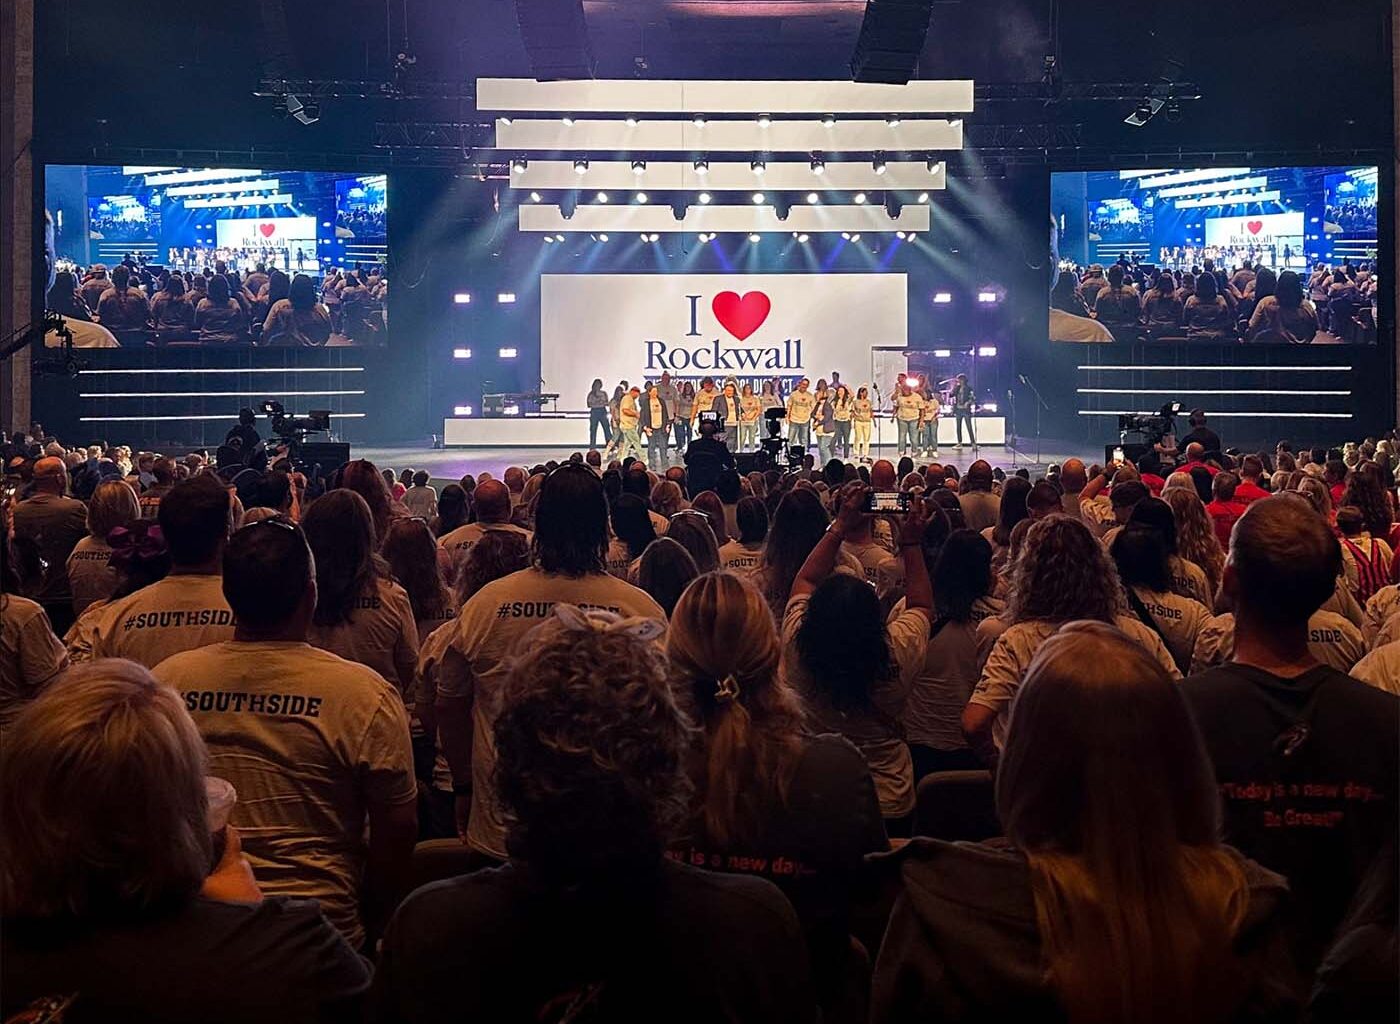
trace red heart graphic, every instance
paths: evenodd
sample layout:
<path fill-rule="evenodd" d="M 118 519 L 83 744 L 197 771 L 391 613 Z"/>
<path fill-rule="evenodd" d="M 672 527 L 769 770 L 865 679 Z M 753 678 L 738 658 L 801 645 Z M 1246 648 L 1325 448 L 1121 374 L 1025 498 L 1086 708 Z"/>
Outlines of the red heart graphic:
<path fill-rule="evenodd" d="M 1254 220 L 1246 223 L 1246 227 L 1251 234 L 1257 234 L 1263 227 L 1262 221 Z"/>
<path fill-rule="evenodd" d="M 725 291 L 716 295 L 712 302 L 712 311 L 720 324 L 740 341 L 747 339 L 765 322 L 771 310 L 771 301 L 765 293 L 756 291 L 745 293 L 742 297 L 733 291 Z"/>
<path fill-rule="evenodd" d="M 273 223 L 261 223 L 258 228 L 261 234 L 266 238 L 270 238 L 276 231 L 276 225 Z"/>

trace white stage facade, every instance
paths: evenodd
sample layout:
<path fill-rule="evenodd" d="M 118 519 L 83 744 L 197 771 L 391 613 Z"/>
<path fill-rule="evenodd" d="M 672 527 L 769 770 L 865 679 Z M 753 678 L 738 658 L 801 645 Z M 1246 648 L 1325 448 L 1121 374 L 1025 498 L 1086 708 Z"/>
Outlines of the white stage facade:
<path fill-rule="evenodd" d="M 446 447 L 461 448 L 504 448 L 521 447 L 566 450 L 585 450 L 588 444 L 589 422 L 585 413 L 532 415 L 489 417 L 455 417 L 444 419 L 443 440 Z M 1006 443 L 1005 418 L 1000 416 L 975 416 L 974 427 L 979 445 L 1001 445 Z M 896 439 L 896 426 L 887 416 L 878 418 L 871 442 L 883 448 L 894 446 Z M 938 437 L 940 445 L 952 445 L 957 441 L 954 418 L 948 416 L 939 418 Z"/>

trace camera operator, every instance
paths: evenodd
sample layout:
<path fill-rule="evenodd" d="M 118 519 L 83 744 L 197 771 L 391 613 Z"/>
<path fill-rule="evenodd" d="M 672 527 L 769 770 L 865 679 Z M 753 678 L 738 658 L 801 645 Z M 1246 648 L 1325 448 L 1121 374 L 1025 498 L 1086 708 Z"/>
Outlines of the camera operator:
<path fill-rule="evenodd" d="M 716 437 L 721 427 L 719 415 L 713 412 L 701 412 L 699 420 L 699 437 L 690 443 L 684 454 L 686 469 L 687 489 L 692 497 L 706 490 L 714 490 L 721 471 L 736 468 L 735 459 L 727 444 Z"/>

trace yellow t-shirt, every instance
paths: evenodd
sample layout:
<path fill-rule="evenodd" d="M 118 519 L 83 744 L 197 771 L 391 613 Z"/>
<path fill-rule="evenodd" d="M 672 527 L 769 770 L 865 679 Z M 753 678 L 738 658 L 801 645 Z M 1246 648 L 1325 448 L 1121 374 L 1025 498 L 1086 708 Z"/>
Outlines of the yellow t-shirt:
<path fill-rule="evenodd" d="M 135 661 L 149 668 L 180 652 L 232 639 L 234 628 L 234 616 L 223 595 L 221 576 L 188 574 L 169 576 L 106 606 L 94 630 L 92 658 L 119 657 Z"/>
<path fill-rule="evenodd" d="M 529 543 L 532 536 L 530 531 L 511 523 L 484 523 L 478 522 L 464 525 L 442 536 L 438 541 L 438 546 L 449 553 L 456 564 L 460 565 L 466 558 L 472 547 L 482 539 L 489 532 L 507 532 L 519 534 Z"/>
<path fill-rule="evenodd" d="M 418 631 L 407 594 L 401 586 L 389 580 L 377 579 L 370 590 L 356 600 L 348 620 L 332 626 L 312 625 L 307 638 L 312 645 L 373 669 L 405 693 L 413 681 L 418 655 Z"/>
<path fill-rule="evenodd" d="M 640 417 L 636 402 L 636 397 L 629 392 L 623 396 L 619 405 L 619 424 L 622 430 L 635 430 L 638 426 Z"/>
<path fill-rule="evenodd" d="M 815 396 L 808 392 L 796 391 L 789 397 L 787 406 L 789 422 L 801 424 L 810 421 L 816 402 Z"/>
<path fill-rule="evenodd" d="M 853 417 L 855 421 L 862 422 L 871 422 L 873 419 L 873 403 L 868 399 L 856 399 L 853 404 Z"/>
<path fill-rule="evenodd" d="M 741 413 L 740 420 L 745 423 L 751 423 L 757 421 L 762 411 L 762 403 L 758 397 L 753 395 L 745 395 L 740 397 L 739 402 Z"/>
<path fill-rule="evenodd" d="M 417 800 L 407 713 L 397 691 L 374 671 L 300 642 L 227 642 L 179 653 L 155 668 L 155 677 L 179 690 L 210 751 L 210 774 L 228 780 L 239 794 L 231 819 L 262 891 L 267 895 L 318 899 L 329 920 L 358 948 L 365 936 L 359 916 L 359 894 L 367 857 L 366 834 L 368 805 L 396 806 Z"/>
<path fill-rule="evenodd" d="M 907 422 L 920 420 L 923 408 L 923 399 L 918 395 L 913 393 L 907 394 L 900 393 L 896 398 L 895 402 L 897 419 Z"/>

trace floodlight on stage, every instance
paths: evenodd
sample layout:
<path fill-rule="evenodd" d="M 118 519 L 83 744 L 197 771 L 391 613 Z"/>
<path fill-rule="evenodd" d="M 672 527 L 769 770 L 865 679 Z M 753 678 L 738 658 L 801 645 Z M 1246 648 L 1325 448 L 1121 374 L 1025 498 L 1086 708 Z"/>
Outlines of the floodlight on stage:
<path fill-rule="evenodd" d="M 859 233 L 852 233 L 850 236 L 850 241 L 854 242 L 858 242 L 861 237 Z"/>
<path fill-rule="evenodd" d="M 530 201 L 533 203 L 539 203 L 542 201 L 542 197 L 540 193 L 536 191 L 532 191 L 529 195 Z"/>
<path fill-rule="evenodd" d="M 995 357 L 997 354 L 997 348 L 994 346 L 979 346 L 977 350 L 977 356 L 986 358 Z"/>
<path fill-rule="evenodd" d="M 825 161 L 819 158 L 814 158 L 808 163 L 813 174 L 820 175 L 825 174 Z"/>
<path fill-rule="evenodd" d="M 998 410 L 998 405 L 994 402 L 980 404 L 980 411 L 987 413 L 996 413 Z"/>
<path fill-rule="evenodd" d="M 693 117 L 692 122 L 695 127 L 699 129 L 703 129 L 707 123 L 706 118 L 702 115 L 697 114 Z"/>
<path fill-rule="evenodd" d="M 819 193 L 814 192 L 809 192 L 807 195 L 807 203 L 814 205 L 818 203 L 820 199 Z"/>
<path fill-rule="evenodd" d="M 980 303 L 995 303 L 997 300 L 997 295 L 995 292 L 985 291 L 978 291 L 977 300 Z"/>
<path fill-rule="evenodd" d="M 886 173 L 887 169 L 887 163 L 883 156 L 877 156 L 872 162 L 872 167 L 876 175 L 882 175 Z"/>
<path fill-rule="evenodd" d="M 765 202 L 766 198 L 765 194 L 761 192 L 756 192 L 752 194 L 752 202 L 757 205 Z"/>
<path fill-rule="evenodd" d="M 472 356 L 472 350 L 469 348 L 455 348 L 453 351 L 453 355 L 454 359 L 470 359 Z"/>
<path fill-rule="evenodd" d="M 566 239 L 564 234 L 560 233 L 555 235 L 555 242 L 563 243 Z"/>
<path fill-rule="evenodd" d="M 502 125 L 509 126 L 513 123 L 513 118 L 509 117 L 501 117 L 499 120 Z"/>
<path fill-rule="evenodd" d="M 771 123 L 771 117 L 768 113 L 758 114 L 757 123 L 760 127 L 769 127 Z"/>
<path fill-rule="evenodd" d="M 454 294 L 453 299 L 454 303 L 461 305 L 469 304 L 471 301 L 471 294 L 466 292 L 459 292 Z"/>
<path fill-rule="evenodd" d="M 609 239 L 609 235 L 606 233 L 599 233 L 596 237 L 597 241 L 606 243 Z"/>
<path fill-rule="evenodd" d="M 930 159 L 926 161 L 926 169 L 931 174 L 941 173 L 945 166 L 943 161 Z"/>
<path fill-rule="evenodd" d="M 636 127 L 638 121 L 636 117 L 630 115 L 625 118 L 625 124 L 629 127 Z"/>
<path fill-rule="evenodd" d="M 808 234 L 804 233 L 799 233 L 797 236 L 797 240 L 801 243 L 806 243 L 810 240 Z"/>
<path fill-rule="evenodd" d="M 646 192 L 637 192 L 634 197 L 635 201 L 639 204 L 646 205 L 650 199 Z"/>
<path fill-rule="evenodd" d="M 750 163 L 751 170 L 756 174 L 761 175 L 765 173 L 766 169 L 766 162 L 763 160 L 752 160 Z"/>
<path fill-rule="evenodd" d="M 647 165 L 646 160 L 633 160 L 631 163 L 631 168 L 634 174 L 642 174 L 646 171 Z"/>
<path fill-rule="evenodd" d="M 761 240 L 761 236 L 757 233 L 750 233 L 748 238 L 751 243 L 756 243 Z"/>
<path fill-rule="evenodd" d="M 935 358 L 951 358 L 952 353 L 950 349 L 935 349 L 933 353 Z"/>
<path fill-rule="evenodd" d="M 575 119 L 571 116 L 566 115 L 562 119 L 562 123 L 567 127 L 572 127 L 575 123 Z"/>
<path fill-rule="evenodd" d="M 693 170 L 698 175 L 704 175 L 708 173 L 709 169 L 709 161 L 705 159 L 701 158 L 693 161 Z"/>
<path fill-rule="evenodd" d="M 498 293 L 498 303 L 505 304 L 515 303 L 516 297 L 515 293 L 506 292 Z"/>
<path fill-rule="evenodd" d="M 935 293 L 932 300 L 934 304 L 950 304 L 953 298 L 951 293 L 944 291 Z"/>
<path fill-rule="evenodd" d="M 470 416 L 474 413 L 471 405 L 459 405 L 454 407 L 453 412 L 454 416 Z"/>
<path fill-rule="evenodd" d="M 606 204 L 609 200 L 608 194 L 603 191 L 599 191 L 596 195 L 596 201 L 601 204 Z"/>
<path fill-rule="evenodd" d="M 697 198 L 702 205 L 707 205 L 713 200 L 709 192 L 700 192 Z"/>
<path fill-rule="evenodd" d="M 520 416 L 521 410 L 519 405 L 507 405 L 502 408 L 502 414 L 509 416 Z"/>
<path fill-rule="evenodd" d="M 896 231 L 895 235 L 898 240 L 904 240 L 906 236 L 903 231 Z"/>
<path fill-rule="evenodd" d="M 892 128 L 900 126 L 901 118 L 897 115 L 891 115 L 886 118 L 887 125 Z"/>
<path fill-rule="evenodd" d="M 518 354 L 518 350 L 513 347 L 503 347 L 505 348 L 500 348 L 498 352 L 499 358 L 506 359 L 516 358 Z"/>
<path fill-rule="evenodd" d="M 922 203 L 928 203 L 930 198 L 928 192 L 921 192 L 918 197 L 917 202 Z"/>
<path fill-rule="evenodd" d="M 850 233 L 846 231 L 841 232 L 841 237 L 846 240 L 849 240 L 851 237 Z"/>
<path fill-rule="evenodd" d="M 822 126 L 831 127 L 835 125 L 836 119 L 833 114 L 826 114 L 821 119 Z"/>
<path fill-rule="evenodd" d="M 866 193 L 862 192 L 857 192 L 853 198 L 854 203 L 857 205 L 862 205 L 866 203 L 867 199 Z"/>
<path fill-rule="evenodd" d="M 577 159 L 573 161 L 573 168 L 576 174 L 581 175 L 585 174 L 589 167 L 589 161 L 586 159 Z"/>
<path fill-rule="evenodd" d="M 921 378 L 916 374 L 908 374 L 903 377 L 903 382 L 916 389 L 921 385 Z"/>
<path fill-rule="evenodd" d="M 511 169 L 513 173 L 522 173 L 528 168 L 528 162 L 525 158 L 517 157 L 511 161 Z"/>

